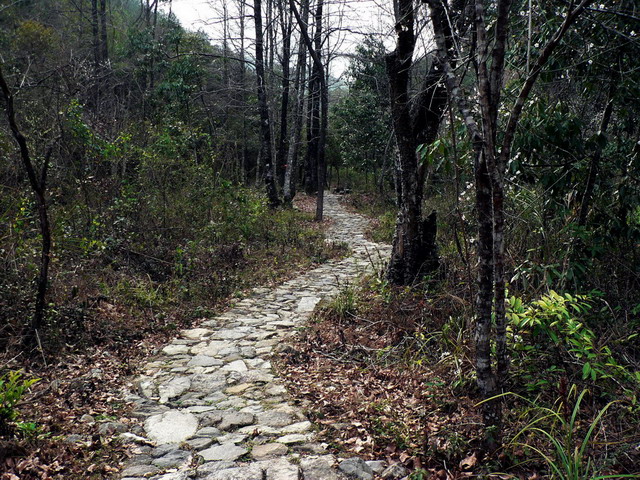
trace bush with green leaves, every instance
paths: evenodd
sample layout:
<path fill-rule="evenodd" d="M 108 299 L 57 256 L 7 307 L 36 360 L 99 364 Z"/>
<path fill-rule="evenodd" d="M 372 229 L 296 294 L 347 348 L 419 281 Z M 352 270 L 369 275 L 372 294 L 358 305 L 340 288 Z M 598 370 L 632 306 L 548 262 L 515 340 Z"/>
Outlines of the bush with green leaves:
<path fill-rule="evenodd" d="M 17 406 L 25 394 L 39 379 L 25 379 L 20 371 L 10 371 L 0 377 L 0 436 L 6 435 L 12 433 L 14 426 L 20 430 L 24 430 L 24 424 L 16 423 L 20 415 Z"/>
<path fill-rule="evenodd" d="M 633 372 L 616 361 L 609 345 L 600 341 L 594 330 L 587 325 L 586 318 L 593 306 L 594 298 L 584 295 L 559 294 L 553 290 L 538 299 L 526 304 L 518 297 L 510 296 L 507 315 L 510 323 L 510 337 L 514 351 L 520 354 L 520 359 L 542 361 L 551 365 L 547 368 L 547 372 L 558 371 L 567 374 L 580 375 L 582 380 L 598 381 L 620 379 L 633 383 L 640 382 L 640 372 Z M 532 389 L 550 381 L 536 376 L 528 386 Z"/>

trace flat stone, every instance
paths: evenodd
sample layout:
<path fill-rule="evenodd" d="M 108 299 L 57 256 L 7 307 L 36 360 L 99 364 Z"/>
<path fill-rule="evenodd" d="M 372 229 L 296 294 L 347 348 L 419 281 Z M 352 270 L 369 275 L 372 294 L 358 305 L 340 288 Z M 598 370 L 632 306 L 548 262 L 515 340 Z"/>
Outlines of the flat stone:
<path fill-rule="evenodd" d="M 273 427 L 283 427 L 292 424 L 294 421 L 293 417 L 288 413 L 277 411 L 269 410 L 265 412 L 257 415 L 257 422 L 262 425 L 265 425 Z"/>
<path fill-rule="evenodd" d="M 360 480 L 373 480 L 373 471 L 369 465 L 365 461 L 358 457 L 353 457 L 355 458 L 350 458 L 343 461 L 339 464 L 339 469 L 347 475 Z"/>
<path fill-rule="evenodd" d="M 291 433 L 301 433 L 308 432 L 312 427 L 312 423 L 308 421 L 298 422 L 284 427 L 281 431 L 286 434 Z"/>
<path fill-rule="evenodd" d="M 194 329 L 182 330 L 181 335 L 185 338 L 194 340 L 198 340 L 205 336 L 209 335 L 213 332 L 211 330 L 204 328 L 192 328 Z"/>
<path fill-rule="evenodd" d="M 206 480 L 263 480 L 264 478 L 262 469 L 259 465 L 251 464 L 250 465 L 222 470 L 215 472 L 206 478 Z"/>
<path fill-rule="evenodd" d="M 130 476 L 131 477 L 147 476 L 146 475 L 155 473 L 159 470 L 157 467 L 150 465 L 134 465 L 124 469 L 120 474 L 124 477 Z"/>
<path fill-rule="evenodd" d="M 237 395 L 254 386 L 254 384 L 250 383 L 244 383 L 230 387 L 225 390 L 225 393 L 232 395 Z"/>
<path fill-rule="evenodd" d="M 296 465 L 292 464 L 285 459 L 281 459 L 270 461 L 263 466 L 263 470 L 266 470 L 266 480 L 299 480 L 300 468 Z"/>
<path fill-rule="evenodd" d="M 273 381 L 275 377 L 267 371 L 262 369 L 257 370 L 251 370 L 244 373 L 241 380 L 245 383 L 269 383 Z"/>
<path fill-rule="evenodd" d="M 409 471 L 405 467 L 401 465 L 396 463 L 396 464 L 391 465 L 384 470 L 380 476 L 384 479 L 401 479 L 409 475 Z"/>
<path fill-rule="evenodd" d="M 198 421 L 194 414 L 171 410 L 170 411 L 157 415 L 151 417 L 146 420 L 144 427 L 147 434 L 150 439 L 158 444 L 175 443 L 179 443 L 194 435 L 198 427 Z"/>
<path fill-rule="evenodd" d="M 227 469 L 232 468 L 236 465 L 232 462 L 228 461 L 216 461 L 212 462 L 207 462 L 200 465 L 196 467 L 196 478 L 204 478 L 215 472 Z"/>
<path fill-rule="evenodd" d="M 326 455 L 320 457 L 302 458 L 300 463 L 302 470 L 304 480 L 342 480 L 347 477 L 333 468 L 334 462 L 334 458 L 330 455 Z"/>
<path fill-rule="evenodd" d="M 210 437 L 196 437 L 186 441 L 186 444 L 191 448 L 196 451 L 205 449 L 209 447 L 213 444 L 214 439 Z"/>
<path fill-rule="evenodd" d="M 189 346 L 185 345 L 181 345 L 172 344 L 165 346 L 162 350 L 163 353 L 170 356 L 186 354 L 189 352 Z"/>
<path fill-rule="evenodd" d="M 196 355 L 189 360 L 187 366 L 192 367 L 205 367 L 220 366 L 223 364 L 221 360 L 205 355 Z"/>
<path fill-rule="evenodd" d="M 217 428 L 211 426 L 207 426 L 202 428 L 197 431 L 195 435 L 198 437 L 209 437 L 213 438 L 217 437 L 223 433 Z"/>
<path fill-rule="evenodd" d="M 204 413 L 216 410 L 216 406 L 212 405 L 195 405 L 187 408 L 186 410 L 191 413 Z"/>
<path fill-rule="evenodd" d="M 199 453 L 205 461 L 234 461 L 248 452 L 246 448 L 237 446 L 233 444 L 227 444 L 225 445 L 217 445 L 201 451 Z"/>
<path fill-rule="evenodd" d="M 226 330 L 221 330 L 215 333 L 215 337 L 220 339 L 227 340 L 234 340 L 242 338 L 247 335 L 246 331 L 240 331 L 236 329 L 224 329 Z"/>
<path fill-rule="evenodd" d="M 191 352 L 195 354 L 214 357 L 218 355 L 222 351 L 223 351 L 236 346 L 232 342 L 220 340 L 215 340 L 197 345 L 191 348 Z"/>
<path fill-rule="evenodd" d="M 222 421 L 223 417 L 223 412 L 219 411 L 212 411 L 199 415 L 199 422 L 202 427 L 210 427 L 218 424 Z M 215 430 L 219 432 L 220 431 L 217 427 Z M 199 435 L 202 430 L 198 432 Z"/>
<path fill-rule="evenodd" d="M 306 442 L 310 439 L 311 435 L 299 434 L 288 434 L 277 439 L 276 442 L 278 442 L 287 445 Z"/>
<path fill-rule="evenodd" d="M 159 386 L 158 388 L 158 392 L 160 396 L 160 403 L 165 403 L 169 400 L 173 398 L 177 397 L 181 395 L 190 388 L 191 382 L 190 378 L 185 376 L 178 376 L 180 377 L 175 377 Z"/>
<path fill-rule="evenodd" d="M 248 435 L 240 433 L 234 432 L 236 433 L 228 433 L 217 438 L 218 443 L 223 444 L 237 444 L 245 441 Z"/>
<path fill-rule="evenodd" d="M 289 449 L 283 444 L 279 443 L 265 443 L 267 444 L 258 445 L 254 446 L 251 452 L 252 457 L 257 460 L 261 460 L 272 457 L 286 455 Z"/>
<path fill-rule="evenodd" d="M 375 460 L 373 461 L 366 461 L 366 464 L 370 467 L 374 474 L 381 474 L 385 469 L 387 465 L 386 461 Z"/>
<path fill-rule="evenodd" d="M 190 477 L 190 471 L 180 470 L 182 471 L 172 472 L 157 476 L 155 476 L 150 480 L 187 480 L 192 477 Z"/>
<path fill-rule="evenodd" d="M 218 427 L 221 430 L 231 430 L 236 428 L 245 426 L 250 425 L 254 422 L 254 415 L 249 413 L 243 412 L 235 412 L 226 412 L 222 413 L 222 420 Z"/>
<path fill-rule="evenodd" d="M 248 371 L 248 369 L 246 365 L 243 360 L 235 360 L 222 367 L 221 366 L 221 370 L 227 371 L 231 371 L 243 373 Z"/>
<path fill-rule="evenodd" d="M 296 311 L 300 313 L 304 313 L 313 311 L 318 302 L 321 300 L 320 297 L 312 296 L 308 296 L 302 298 L 298 304 Z"/>
<path fill-rule="evenodd" d="M 179 467 L 190 462 L 191 460 L 191 453 L 181 450 L 175 450 L 162 457 L 153 460 L 152 464 L 158 467 L 163 469 L 170 468 Z"/>
<path fill-rule="evenodd" d="M 220 373 L 212 373 L 210 374 L 196 374 L 191 377 L 191 390 L 198 392 L 202 392 L 207 393 L 222 389 L 226 386 L 226 377 Z"/>

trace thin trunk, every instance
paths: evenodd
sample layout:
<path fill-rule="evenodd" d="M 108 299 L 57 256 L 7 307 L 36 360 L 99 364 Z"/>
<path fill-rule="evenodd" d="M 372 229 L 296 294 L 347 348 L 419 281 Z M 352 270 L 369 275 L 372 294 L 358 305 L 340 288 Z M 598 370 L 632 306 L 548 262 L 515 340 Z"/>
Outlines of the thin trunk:
<path fill-rule="evenodd" d="M 315 16 L 316 27 L 313 45 L 308 34 L 307 27 L 303 22 L 293 0 L 290 0 L 290 5 L 298 23 L 300 28 L 302 37 L 312 58 L 314 67 L 314 75 L 318 84 L 320 109 L 319 113 L 321 117 L 318 129 L 318 140 L 316 161 L 317 169 L 317 188 L 316 221 L 321 221 L 323 217 L 324 187 L 326 173 L 325 154 L 326 137 L 328 125 L 328 88 L 325 75 L 325 69 L 321 59 L 322 33 L 323 0 L 318 0 Z"/>
<path fill-rule="evenodd" d="M 316 157 L 318 136 L 317 133 L 316 120 L 318 116 L 319 105 L 318 98 L 317 76 L 312 65 L 309 80 L 307 110 L 307 145 L 304 174 L 304 182 L 305 192 L 310 195 L 315 193 L 317 185 L 317 168 Z"/>
<path fill-rule="evenodd" d="M 245 0 L 240 0 L 239 4 L 240 16 L 239 20 L 240 36 L 240 72 L 239 76 L 240 88 L 240 95 L 242 114 L 242 130 L 244 133 L 247 129 L 246 106 L 246 93 L 247 89 L 246 82 L 245 45 L 244 47 L 245 29 L 245 9 L 246 5 Z M 244 183 L 249 184 L 250 165 L 248 163 L 249 159 L 247 146 L 248 142 L 247 135 L 243 135 L 242 144 L 242 160 Z"/>
<path fill-rule="evenodd" d="M 497 379 L 492 367 L 492 355 L 491 351 L 493 302 L 494 298 L 494 275 L 493 262 L 494 258 L 492 196 L 490 176 L 488 170 L 484 149 L 481 147 L 476 149 L 475 179 L 476 185 L 476 206 L 478 221 L 478 288 L 476 300 L 475 356 L 476 362 L 477 382 L 483 399 L 490 398 L 497 394 Z M 500 426 L 501 409 L 500 402 L 491 401 L 483 404 L 483 414 L 486 426 Z M 489 450 L 493 450 L 497 442 L 495 435 L 500 433 L 496 431 L 487 431 L 486 443 Z"/>
<path fill-rule="evenodd" d="M 613 109 L 613 96 L 615 92 L 615 82 L 612 82 L 609 93 L 607 104 L 603 113 L 598 133 L 598 141 L 595 152 L 592 154 L 587 181 L 584 192 L 581 199 L 578 220 L 578 226 L 585 226 L 596 181 L 602 152 L 606 143 L 606 139 L 605 135 L 609 125 Z"/>
<path fill-rule="evenodd" d="M 264 176 L 267 194 L 270 205 L 274 207 L 278 206 L 280 202 L 277 191 L 272 152 L 271 133 L 271 128 L 265 81 L 264 58 L 264 43 L 263 36 L 261 0 L 254 0 L 254 14 L 256 41 L 256 73 L 257 83 L 258 103 L 261 125 L 261 157 L 264 161 Z"/>
<path fill-rule="evenodd" d="M 292 22 L 291 13 L 285 16 L 285 10 L 283 7 L 283 0 L 280 0 L 280 16 L 282 20 L 283 42 L 282 65 L 282 93 L 280 117 L 280 132 L 277 153 L 276 165 L 279 184 L 284 187 L 284 180 L 286 168 L 288 135 L 288 119 L 290 84 L 290 69 L 291 47 Z"/>
<path fill-rule="evenodd" d="M 295 86 L 296 96 L 296 102 L 294 114 L 294 124 L 287 156 L 284 185 L 284 199 L 286 203 L 291 203 L 295 195 L 297 175 L 297 168 L 299 147 L 302 137 L 302 132 L 304 117 L 305 93 L 306 69 L 306 50 L 304 42 L 300 41 L 298 49 Z M 309 4 L 308 0 L 303 0 L 301 7 L 302 22 L 306 25 L 308 23 L 309 9 Z"/>
<path fill-rule="evenodd" d="M 153 7 L 154 11 L 152 25 L 152 37 L 154 44 L 156 40 L 157 30 L 157 20 L 158 4 L 159 0 L 154 0 Z M 153 90 L 155 86 L 155 55 L 153 52 L 150 57 L 150 70 L 149 74 L 150 78 L 149 83 L 150 89 Z"/>
<path fill-rule="evenodd" d="M 104 67 L 109 62 L 108 44 L 107 21 L 107 0 L 100 0 L 100 9 L 99 14 L 101 31 L 100 32 L 100 41 L 101 61 Z"/>
<path fill-rule="evenodd" d="M 99 76 L 101 59 L 100 40 L 99 30 L 98 7 L 98 0 L 91 0 L 91 15 L 92 37 L 92 43 L 94 62 L 94 73 L 97 79 Z"/>
<path fill-rule="evenodd" d="M 41 254 L 39 274 L 36 283 L 36 295 L 34 313 L 24 340 L 26 344 L 32 346 L 36 343 L 39 329 L 43 326 L 46 306 L 46 298 L 51 248 L 51 235 L 46 198 L 46 184 L 49 161 L 52 151 L 52 147 L 47 151 L 39 177 L 36 172 L 27 143 L 26 139 L 17 125 L 13 95 L 10 90 L 0 68 L 0 89 L 5 100 L 7 119 L 14 138 L 19 147 L 22 162 L 35 197 L 40 225 L 41 243 Z"/>

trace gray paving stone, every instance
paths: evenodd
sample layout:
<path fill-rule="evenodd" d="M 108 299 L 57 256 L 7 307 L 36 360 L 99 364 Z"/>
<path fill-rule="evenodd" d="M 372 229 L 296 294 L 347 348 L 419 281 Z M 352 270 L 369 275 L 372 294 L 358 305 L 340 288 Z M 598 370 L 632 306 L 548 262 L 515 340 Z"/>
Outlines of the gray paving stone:
<path fill-rule="evenodd" d="M 343 461 L 339 464 L 339 469 L 350 477 L 360 480 L 373 480 L 373 471 L 369 465 L 365 461 L 357 457 L 353 457 L 355 458 L 350 458 Z"/>
<path fill-rule="evenodd" d="M 153 416 L 147 419 L 144 427 L 147 434 L 150 439 L 158 444 L 169 443 L 179 443 L 191 437 L 197 431 L 198 425 L 198 421 L 194 414 L 172 410 L 161 414 Z"/>
<path fill-rule="evenodd" d="M 218 426 L 219 429 L 224 431 L 246 426 L 253 424 L 255 416 L 249 413 L 243 412 L 238 412 L 230 411 L 222 414 L 222 420 Z"/>
<path fill-rule="evenodd" d="M 267 444 L 258 445 L 254 446 L 251 452 L 252 457 L 257 460 L 261 460 L 272 457 L 286 455 L 289 449 L 284 445 L 280 443 L 265 443 Z"/>
<path fill-rule="evenodd" d="M 246 448 L 234 445 L 235 444 L 227 444 L 223 445 L 216 445 L 201 451 L 199 453 L 205 461 L 234 461 L 248 452 Z"/>

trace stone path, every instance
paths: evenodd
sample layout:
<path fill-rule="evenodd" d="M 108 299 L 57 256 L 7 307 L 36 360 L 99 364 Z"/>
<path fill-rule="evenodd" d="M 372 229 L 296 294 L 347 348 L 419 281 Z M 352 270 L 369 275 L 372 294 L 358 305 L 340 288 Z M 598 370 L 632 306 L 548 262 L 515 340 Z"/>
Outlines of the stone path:
<path fill-rule="evenodd" d="M 273 289 L 258 288 L 233 308 L 193 329 L 182 331 L 178 337 L 163 348 L 160 355 L 144 366 L 144 375 L 136 380 L 137 392 L 129 395 L 127 400 L 135 403 L 134 416 L 144 423 L 119 437 L 132 444 L 135 455 L 122 473 L 122 479 L 183 480 L 187 479 L 224 480 L 326 480 L 350 478 L 370 479 L 384 467 L 380 462 L 365 462 L 356 458 L 337 465 L 337 459 L 326 453 L 324 446 L 315 440 L 312 425 L 298 408 L 290 404 L 283 382 L 275 374 L 269 361 L 274 350 L 293 329 L 304 324 L 320 300 L 335 295 L 344 284 L 357 278 L 389 255 L 389 247 L 368 242 L 362 234 L 368 222 L 364 217 L 346 212 L 339 204 L 336 195 L 326 194 L 325 213 L 333 222 L 328 234 L 329 241 L 347 242 L 354 254 L 340 261 L 329 262 Z"/>

